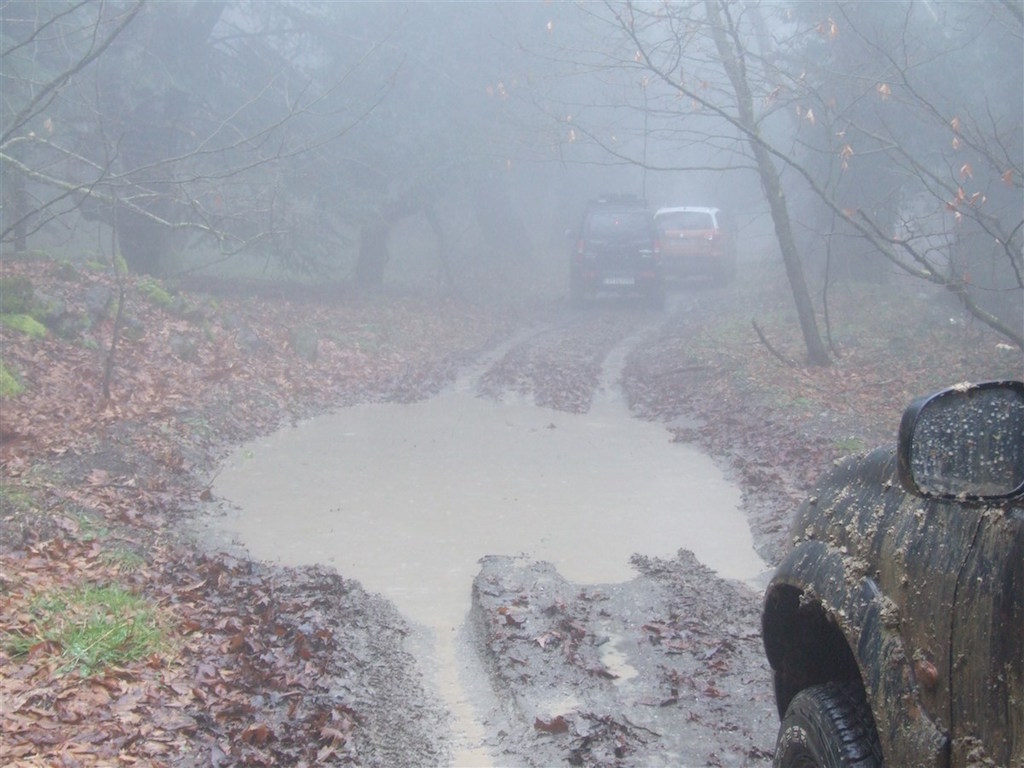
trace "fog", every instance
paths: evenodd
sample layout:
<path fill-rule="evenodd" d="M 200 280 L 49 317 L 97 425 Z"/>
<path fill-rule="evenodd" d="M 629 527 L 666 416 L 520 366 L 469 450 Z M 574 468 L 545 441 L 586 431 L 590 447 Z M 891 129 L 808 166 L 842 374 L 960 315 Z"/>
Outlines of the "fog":
<path fill-rule="evenodd" d="M 387 651 L 389 669 L 432 668 L 455 716 L 457 764 L 497 764 L 511 741 L 525 764 L 551 764 L 566 713 L 584 712 L 584 686 L 630 696 L 635 762 L 618 764 L 761 764 L 770 758 L 771 676 L 758 633 L 764 571 L 794 542 L 787 526 L 825 464 L 893 438 L 900 410 L 911 397 L 970 378 L 1022 378 L 1024 367 L 1024 12 L 1020 0 L 787 0 L 740 2 L 328 2 L 324 0 L 2 1 L 0 5 L 0 239 L 4 479 L 24 480 L 61 520 L 40 530 L 87 536 L 84 510 L 155 529 L 159 543 L 187 500 L 211 513 L 212 529 L 276 565 L 321 563 L 365 584 L 362 612 L 381 594 L 422 632 L 418 659 Z M 463 676 L 490 685 L 478 661 L 497 645 L 464 649 L 460 628 L 479 573 L 520 555 L 490 596 L 513 632 L 536 584 L 541 618 L 566 609 L 543 591 L 594 582 L 620 591 L 563 633 L 594 638 L 601 664 L 550 680 L 557 699 L 511 729 L 473 705 Z M 629 273 L 598 277 L 593 295 L 574 280 L 584 260 L 584 213 L 607 194 L 637 198 L 642 240 L 629 243 Z M 714 274 L 667 278 L 668 236 L 653 212 L 678 205 L 720 209 L 722 223 L 691 238 L 717 253 Z M 517 638 L 538 665 L 508 675 L 503 696 L 528 700 L 557 673 L 549 633 Z M 1 499 L 34 547 L 40 537 L 12 494 Z M 414 743 L 418 715 L 391 713 Z M 383 709 L 371 675 L 365 706 Z M 65 710 L 87 725 L 93 703 Z M 382 644 L 362 652 L 373 666 Z M 280 568 L 271 579 L 301 579 Z"/>
<path fill-rule="evenodd" d="M 313 275 L 372 288 L 388 282 L 440 281 L 452 289 L 491 290 L 513 272 L 561 258 L 564 234 L 596 192 L 629 192 L 658 205 L 687 204 L 727 206 L 755 252 L 820 275 L 827 253 L 856 276 L 910 275 L 963 295 L 969 311 L 1021 342 L 1022 15 L 1017 4 L 916 2 L 889 4 L 830 3 L 660 4 L 186 2 L 71 6 L 10 2 L 3 4 L 3 244 L 14 249 L 110 250 L 111 234 L 131 270 L 169 276 L 197 268 L 246 275 Z M 412 226 L 420 247 L 410 250 L 400 238 Z M 785 209 L 771 211 L 766 201 L 785 195 Z"/>

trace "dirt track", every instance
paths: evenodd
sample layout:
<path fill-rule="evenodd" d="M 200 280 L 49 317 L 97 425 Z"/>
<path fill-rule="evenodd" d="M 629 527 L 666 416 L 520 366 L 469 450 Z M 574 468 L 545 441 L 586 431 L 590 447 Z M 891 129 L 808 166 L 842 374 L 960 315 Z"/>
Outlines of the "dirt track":
<path fill-rule="evenodd" d="M 508 724 L 490 739 L 497 765 L 583 765 L 594 766 L 763 765 L 769 763 L 775 728 L 770 679 L 759 641 L 759 596 L 747 587 L 721 579 L 684 550 L 675 559 L 657 560 L 638 553 L 633 562 L 638 574 L 631 582 L 585 588 L 567 581 L 549 564 L 502 557 L 485 558 L 473 589 L 472 627 Z M 630 350 L 620 386 L 645 378 L 640 366 L 653 357 L 671 318 L 697 303 L 717 300 L 710 290 L 674 296 L 666 317 L 618 305 L 592 307 L 552 323 L 552 329 L 509 351 L 483 378 L 485 394 L 500 396 L 503 387 L 533 394 L 535 401 L 557 409 L 586 411 L 594 396 L 606 356 L 626 343 Z"/>
<path fill-rule="evenodd" d="M 486 555 L 474 584 L 469 628 L 453 662 L 431 651 L 417 657 L 426 675 L 450 663 L 464 686 L 489 688 L 482 711 L 469 713 L 453 699 L 460 718 L 454 725 L 454 758 L 462 764 L 525 765 L 761 765 L 769 757 L 773 738 L 771 684 L 759 641 L 759 595 L 747 585 L 725 581 L 687 552 L 660 560 L 635 551 L 633 580 L 594 587 L 569 582 L 549 563 Z M 461 381 L 483 399 L 533 402 L 546 411 L 533 450 L 540 452 L 552 438 L 556 411 L 580 413 L 599 408 L 605 419 L 630 419 L 621 403 L 628 362 L 648 355 L 674 312 L 656 313 L 628 303 L 608 302 L 579 311 L 560 308 L 539 317 L 482 358 Z M 414 444 L 458 455 L 463 449 L 413 427 L 418 411 L 404 405 L 387 428 L 346 419 L 287 433 L 287 445 L 255 465 L 274 443 L 254 443 L 232 484 L 215 483 L 214 492 L 245 493 L 248 485 L 282 475 L 261 491 L 250 491 L 245 498 L 267 500 L 254 519 L 263 521 L 244 541 L 259 541 L 258 556 L 292 562 L 309 560 L 284 553 L 317 551 L 332 561 L 337 550 L 320 544 L 334 532 L 349 541 L 365 535 L 327 522 L 340 497 L 352 499 L 357 479 L 340 483 L 326 508 L 300 495 L 291 502 L 307 507 L 283 524 L 274 512 L 290 505 L 274 489 L 295 486 L 312 454 L 295 444 L 297 433 L 326 453 L 340 450 L 338 435 L 348 430 L 384 429 L 403 434 L 399 446 Z M 407 499 L 422 491 L 418 484 L 389 500 L 377 487 L 398 475 L 408 475 L 424 458 L 413 455 L 382 473 L 358 508 L 367 505 L 400 522 Z M 395 591 L 416 615 L 405 618 L 430 622 L 433 645 L 449 628 L 422 607 L 425 600 L 448 606 L 440 576 L 457 567 L 448 559 L 425 581 L 435 581 L 435 590 L 408 602 L 413 583 Z M 386 537 L 378 558 L 400 571 L 432 557 L 399 543 L 420 527 L 410 520 Z M 566 503 L 591 509 L 586 526 L 611 529 L 638 512 L 639 491 L 618 509 L 604 511 L 567 497 Z M 622 458 L 591 445 L 580 483 L 593 471 L 613 473 Z M 532 537 L 556 535 L 543 521 L 526 525 L 521 501 L 509 511 L 527 536 L 517 545 L 531 550 Z M 362 460 L 358 452 L 342 461 L 324 458 L 316 464 L 336 467 L 329 475 L 341 478 Z M 462 458 L 458 476 L 486 477 L 494 467 Z M 471 518 L 499 516 L 503 501 L 495 496 L 491 509 L 471 503 Z M 673 306 L 712 300 L 711 294 L 690 293 L 673 297 Z M 470 402 L 443 419 L 429 418 L 435 427 L 465 419 Z M 380 576 L 374 565 L 366 570 L 369 583 L 391 584 L 398 576 Z M 730 511 L 701 507 L 701 527 Z M 613 422 L 604 420 L 596 439 L 616 441 Z M 563 455 L 560 468 L 549 465 L 556 477 L 577 477 Z M 297 486 L 330 483 L 320 468 Z M 454 533 L 423 530 L 420 546 Z M 680 545 L 700 534 L 673 527 Z M 416 517 L 428 514 L 426 503 L 405 512 Z M 377 454 L 365 434 L 356 445 Z M 509 430 L 514 411 L 498 411 Z M 567 546 L 586 546 L 579 531 Z M 608 397 L 619 403 L 610 413 L 604 410 Z M 310 541 L 298 531 L 320 530 Z M 560 436 L 573 431 L 567 422 L 557 430 Z M 369 535 L 359 551 L 375 547 Z M 287 473 L 274 469 L 290 462 L 296 460 Z M 658 538 L 659 552 L 674 551 Z M 493 544 L 508 549 L 508 541 L 491 539 Z M 588 452 L 587 442 L 571 450 Z M 275 531 L 268 542 L 263 529 Z M 473 550 L 472 559 L 489 552 Z"/>
<path fill-rule="evenodd" d="M 17 661 L 0 656 L 7 707 L 0 756 L 8 765 L 49 765 L 72 753 L 80 765 L 102 765 L 122 754 L 155 765 L 247 765 L 323 763 L 393 766 L 449 765 L 457 747 L 446 735 L 447 715 L 409 649 L 409 628 L 388 604 L 345 577 L 321 568 L 289 569 L 254 563 L 227 553 L 200 551 L 181 538 L 183 515 L 200 500 L 219 459 L 239 441 L 340 403 L 427 398 L 452 381 L 457 370 L 524 325 L 551 329 L 500 356 L 482 379 L 482 396 L 513 392 L 552 409 L 586 411 L 608 352 L 631 339 L 621 384 L 633 411 L 712 454 L 740 485 L 759 552 L 773 562 L 785 546 L 787 519 L 820 470 L 838 454 L 887 439 L 908 396 L 961 379 L 992 377 L 994 340 L 946 326 L 958 344 L 946 357 L 929 353 L 903 374 L 865 342 L 832 371 L 785 370 L 755 345 L 709 331 L 709 321 L 733 315 L 742 324 L 754 311 L 742 289 L 686 289 L 663 316 L 627 305 L 596 306 L 568 316 L 559 304 L 509 323 L 446 304 L 442 312 L 311 307 L 226 301 L 192 325 L 140 303 L 136 322 L 149 332 L 120 353 L 129 398 L 115 410 L 90 410 L 87 390 L 102 357 L 58 340 L 29 345 L 4 330 L 5 358 L 40 377 L 34 389 L 63 399 L 59 419 L 47 400 L 5 403 L 4 484 L 27 488 L 32 504 L 4 494 L 4 593 L 15 596 L 37 579 L 114 576 L 93 533 L 101 525 L 109 547 L 129 544 L 147 563 L 123 579 L 168 608 L 182 628 L 176 657 L 96 684 L 49 676 L 46 658 Z M 775 725 L 771 689 L 758 638 L 759 595 L 716 578 L 686 553 L 660 561 L 638 554 L 636 580 L 620 586 L 579 589 L 541 563 L 486 559 L 475 584 L 471 637 L 495 686 L 484 737 L 497 765 L 761 765 L 769 763 Z M 240 357 L 238 320 L 266 340 L 282 335 L 281 320 L 293 316 L 331 330 L 331 342 L 316 363 L 298 363 L 285 344 Z M 168 326 L 199 349 L 195 360 L 173 359 L 164 353 Z M 396 346 L 391 325 L 416 328 L 419 316 L 429 323 L 404 346 Z M 74 286 L 47 287 L 73 301 Z M 899 327 L 878 311 L 882 327 Z M 88 706 L 89 718 L 68 717 Z"/>

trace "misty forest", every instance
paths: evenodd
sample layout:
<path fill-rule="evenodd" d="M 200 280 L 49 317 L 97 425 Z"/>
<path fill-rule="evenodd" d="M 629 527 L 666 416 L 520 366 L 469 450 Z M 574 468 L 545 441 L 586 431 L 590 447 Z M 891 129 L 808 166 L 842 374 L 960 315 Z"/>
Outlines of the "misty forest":
<path fill-rule="evenodd" d="M 793 511 L 832 461 L 893 441 L 900 414 L 911 398 L 966 380 L 1024 379 L 1024 4 L 1019 0 L 686 0 L 678 2 L 328 2 L 324 0 L 0 0 L 0 677 L 3 764 L 352 765 L 770 765 L 775 738 L 772 684 L 759 639 L 759 575 L 785 553 Z M 653 306 L 611 294 L 574 302 L 569 269 L 582 252 L 581 217 L 606 195 L 655 209 L 692 206 L 719 209 L 735 251 L 735 272 L 725 281 L 667 279 L 667 298 Z M 472 588 L 476 639 L 415 651 L 406 621 L 443 636 L 457 624 L 427 597 L 406 605 L 352 560 L 311 554 L 330 531 L 352 532 L 395 511 L 388 542 L 358 544 L 387 574 L 410 567 L 438 529 L 423 502 L 453 488 L 489 526 L 508 498 L 517 530 L 482 530 L 455 554 L 434 553 L 446 568 L 465 555 L 470 570 L 452 593 L 457 615 Z M 676 491 L 651 480 L 661 453 L 621 480 L 612 471 L 650 425 L 659 447 L 694 449 L 695 483 L 723 474 L 717 503 L 734 509 L 754 567 L 730 576 L 738 555 L 712 563 L 689 536 L 704 525 L 649 516 L 651 549 L 611 525 L 642 493 L 615 494 L 633 480 L 676 505 Z M 575 547 L 639 571 L 632 594 L 598 595 L 534 565 L 528 587 L 486 558 L 522 554 L 554 562 Z M 275 503 L 287 527 L 240 521 L 234 549 L 194 520 L 266 482 L 252 503 Z M 634 669 L 635 702 L 626 705 L 608 650 L 633 630 L 661 656 Z M 260 439 L 346 413 L 354 420 L 263 466 Z M 484 430 L 493 405 L 529 409 L 531 444 L 521 450 Z M 461 643 L 480 646 L 484 702 L 444 677 L 465 664 Z M 618 406 L 613 454 L 603 457 L 584 423 Z M 356 499 L 357 476 L 368 483 L 369 517 L 324 522 L 318 491 L 331 515 Z M 59 634 L 77 617 L 101 613 L 116 624 L 75 642 Z M 578 692 L 574 707 L 547 709 L 540 682 Z M 425 457 L 459 456 L 453 476 L 440 464 L 404 491 Z M 371 405 L 401 407 L 396 421 L 372 411 L 364 436 L 354 419 Z M 435 578 L 413 572 L 410 590 Z M 255 469 L 235 480 L 232 461 Z"/>

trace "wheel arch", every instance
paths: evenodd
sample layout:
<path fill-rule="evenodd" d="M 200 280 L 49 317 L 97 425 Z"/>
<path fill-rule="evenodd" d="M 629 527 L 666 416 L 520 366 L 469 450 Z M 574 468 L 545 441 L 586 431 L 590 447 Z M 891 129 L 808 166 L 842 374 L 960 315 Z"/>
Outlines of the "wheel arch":
<path fill-rule="evenodd" d="M 795 694 L 806 687 L 832 682 L 854 682 L 863 688 L 874 719 L 883 753 L 891 765 L 913 764 L 938 768 L 948 766 L 948 736 L 924 713 L 913 668 L 912 654 L 908 654 L 898 630 L 899 620 L 871 578 L 853 575 L 842 553 L 814 539 L 798 545 L 781 564 L 767 590 L 762 617 L 762 633 L 766 655 L 773 671 L 777 709 L 781 719 Z"/>
<path fill-rule="evenodd" d="M 863 682 L 854 650 L 857 645 L 856 637 L 849 638 L 850 626 L 839 621 L 844 614 L 842 587 L 846 582 L 846 570 L 838 553 L 817 541 L 808 541 L 795 548 L 778 568 L 766 592 L 762 617 L 762 633 L 766 654 L 773 671 L 777 709 L 781 720 L 794 695 L 804 688 L 830 682 Z M 831 585 L 831 594 L 822 594 L 810 585 Z"/>

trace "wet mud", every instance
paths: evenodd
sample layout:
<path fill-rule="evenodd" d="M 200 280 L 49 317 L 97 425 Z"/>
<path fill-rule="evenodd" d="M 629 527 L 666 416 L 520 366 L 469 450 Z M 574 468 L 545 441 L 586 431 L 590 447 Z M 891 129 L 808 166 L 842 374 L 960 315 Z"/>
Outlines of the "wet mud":
<path fill-rule="evenodd" d="M 325 564 L 391 601 L 409 623 L 409 648 L 451 714 L 448 744 L 453 765 L 759 765 L 768 763 L 775 728 L 769 674 L 759 641 L 760 589 L 768 575 L 742 510 L 739 490 L 701 450 L 679 442 L 663 424 L 632 418 L 622 388 L 628 361 L 657 337 L 668 316 L 626 306 L 556 313 L 492 350 L 437 396 L 418 403 L 359 406 L 340 410 L 243 445 L 221 469 L 213 488 L 221 509 L 208 520 L 218 539 L 233 538 L 250 556 L 286 565 Z"/>

